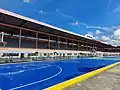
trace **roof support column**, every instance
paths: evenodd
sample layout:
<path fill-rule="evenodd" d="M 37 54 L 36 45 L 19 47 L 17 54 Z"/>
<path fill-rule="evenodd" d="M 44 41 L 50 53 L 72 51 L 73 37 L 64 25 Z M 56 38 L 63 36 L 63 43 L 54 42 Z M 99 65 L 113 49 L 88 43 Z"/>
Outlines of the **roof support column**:
<path fill-rule="evenodd" d="M 21 37 L 22 29 L 20 27 L 19 36 L 19 48 L 21 48 Z"/>
<path fill-rule="evenodd" d="M 51 46 L 50 45 L 50 34 L 48 37 L 48 48 L 49 50 Z"/>
<path fill-rule="evenodd" d="M 38 33 L 36 31 L 36 50 L 38 47 Z"/>
<path fill-rule="evenodd" d="M 83 42 L 81 42 L 81 48 L 80 46 L 82 52 L 83 50 Z"/>
<path fill-rule="evenodd" d="M 57 37 L 58 41 L 57 39 L 57 48 L 59 51 L 59 37 Z"/>
<path fill-rule="evenodd" d="M 67 47 L 68 45 L 67 46 L 68 43 L 66 38 L 66 50 L 69 48 Z"/>
<path fill-rule="evenodd" d="M 85 43 L 85 47 L 86 49 L 84 50 L 88 51 L 88 47 L 87 43 Z"/>
<path fill-rule="evenodd" d="M 78 52 L 79 50 L 79 40 L 77 46 Z"/>
<path fill-rule="evenodd" d="M 72 41 L 72 50 L 74 50 L 74 46 Z"/>

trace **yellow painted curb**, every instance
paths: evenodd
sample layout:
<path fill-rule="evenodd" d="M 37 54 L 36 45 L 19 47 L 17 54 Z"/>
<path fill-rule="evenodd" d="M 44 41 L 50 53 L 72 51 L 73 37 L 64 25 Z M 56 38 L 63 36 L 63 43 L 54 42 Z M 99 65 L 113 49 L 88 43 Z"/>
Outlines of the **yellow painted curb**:
<path fill-rule="evenodd" d="M 82 75 L 74 78 L 66 81 L 53 86 L 49 87 L 43 90 L 61 90 L 76 83 L 81 82 L 91 77 L 93 77 L 93 76 L 98 74 L 111 68 L 119 64 L 120 64 L 120 62 L 118 62 L 113 64 L 112 64 L 102 68 L 92 71 L 88 73 Z"/>

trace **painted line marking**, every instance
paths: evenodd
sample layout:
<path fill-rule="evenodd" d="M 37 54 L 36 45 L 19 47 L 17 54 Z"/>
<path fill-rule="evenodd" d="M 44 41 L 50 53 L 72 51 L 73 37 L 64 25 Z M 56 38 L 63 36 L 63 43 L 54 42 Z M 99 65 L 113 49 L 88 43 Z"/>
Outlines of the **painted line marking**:
<path fill-rule="evenodd" d="M 22 70 L 14 72 L 2 73 L 0 73 L 0 75 L 12 75 L 21 73 L 34 70 L 39 69 L 41 69 L 46 68 L 52 66 L 48 64 L 41 64 L 43 65 L 47 65 L 45 66 L 44 66 L 37 68 L 30 69 L 26 70 Z M 29 66 L 29 65 L 28 64 L 28 66 Z M 23 67 L 24 67 L 24 66 L 23 65 Z"/>
<path fill-rule="evenodd" d="M 62 68 L 58 66 L 54 65 L 52 65 L 50 66 L 54 66 L 60 69 L 60 71 L 54 75 L 45 79 L 31 83 L 24 85 L 13 88 L 9 89 L 10 90 L 14 90 L 22 88 L 36 84 L 42 82 L 53 78 L 60 74 L 62 72 Z"/>
<path fill-rule="evenodd" d="M 45 62 L 41 60 L 42 61 L 33 61 L 25 62 L 13 63 L 8 63 L 0 64 L 0 66 L 5 65 L 14 65 L 15 64 L 16 65 L 21 64 L 25 64 L 38 62 Z"/>
<path fill-rule="evenodd" d="M 114 63 L 105 67 L 95 70 L 85 74 L 79 76 L 69 80 L 63 82 L 50 87 L 43 89 L 46 90 L 62 90 L 68 87 L 69 86 L 70 86 L 79 82 L 85 81 L 87 79 L 101 73 L 107 70 L 116 66 L 120 64 L 120 62 L 115 62 L 117 63 Z"/>

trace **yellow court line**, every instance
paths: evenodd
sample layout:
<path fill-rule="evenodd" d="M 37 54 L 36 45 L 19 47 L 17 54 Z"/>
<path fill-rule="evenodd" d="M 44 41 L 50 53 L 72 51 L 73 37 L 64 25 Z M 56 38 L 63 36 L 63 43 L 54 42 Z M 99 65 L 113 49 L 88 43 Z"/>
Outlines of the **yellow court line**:
<path fill-rule="evenodd" d="M 80 76 L 74 78 L 66 81 L 53 86 L 49 87 L 43 90 L 61 90 L 67 87 L 77 83 L 80 82 L 81 82 L 91 77 L 93 77 L 93 76 L 98 74 L 109 69 L 113 67 L 115 67 L 115 66 L 120 64 L 120 62 L 117 62 L 115 63 L 102 68 L 95 70 Z"/>

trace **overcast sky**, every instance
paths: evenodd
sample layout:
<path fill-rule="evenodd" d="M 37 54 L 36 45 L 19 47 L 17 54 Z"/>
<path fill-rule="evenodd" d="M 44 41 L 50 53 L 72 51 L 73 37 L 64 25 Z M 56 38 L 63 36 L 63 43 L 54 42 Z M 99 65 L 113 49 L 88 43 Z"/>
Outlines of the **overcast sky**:
<path fill-rule="evenodd" d="M 120 4 L 120 0 L 0 0 L 0 8 L 2 8 L 31 18 L 47 23 L 64 29 L 77 33 L 83 35 L 87 37 L 91 37 L 94 39 L 99 40 L 106 43 L 114 45 L 120 45 Z"/>

